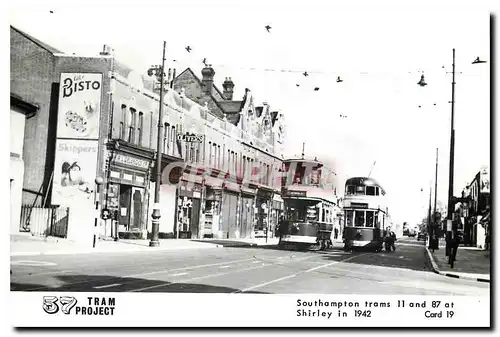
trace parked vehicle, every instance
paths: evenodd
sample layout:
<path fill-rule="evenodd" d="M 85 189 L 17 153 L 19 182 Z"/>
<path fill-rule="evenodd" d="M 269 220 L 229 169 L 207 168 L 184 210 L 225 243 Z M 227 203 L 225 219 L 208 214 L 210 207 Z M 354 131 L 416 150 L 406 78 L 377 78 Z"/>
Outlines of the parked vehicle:
<path fill-rule="evenodd" d="M 420 232 L 419 232 L 417 236 L 417 241 L 423 240 L 423 241 L 427 240 L 428 235 L 426 234 L 428 233 Z"/>

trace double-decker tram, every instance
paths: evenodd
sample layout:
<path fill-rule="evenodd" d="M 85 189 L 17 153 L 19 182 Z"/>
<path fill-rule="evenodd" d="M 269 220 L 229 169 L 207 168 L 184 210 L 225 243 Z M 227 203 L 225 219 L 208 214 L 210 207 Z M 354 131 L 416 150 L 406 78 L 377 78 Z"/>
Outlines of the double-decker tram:
<path fill-rule="evenodd" d="M 362 248 L 378 252 L 382 249 L 384 230 L 386 229 L 387 215 L 387 209 L 385 201 L 385 192 L 381 185 L 371 178 L 363 177 L 354 177 L 347 180 L 345 184 L 345 194 L 343 203 L 344 217 L 344 231 L 343 235 L 344 241 L 344 251 L 353 250 L 357 248 Z"/>
<path fill-rule="evenodd" d="M 320 250 L 328 248 L 332 245 L 331 239 L 334 222 L 338 212 L 337 199 L 332 184 L 327 184 L 329 170 L 321 163 L 316 160 L 296 159 L 288 159 L 283 162 L 282 197 L 284 204 L 284 214 L 279 225 L 279 246 L 303 249 Z"/>

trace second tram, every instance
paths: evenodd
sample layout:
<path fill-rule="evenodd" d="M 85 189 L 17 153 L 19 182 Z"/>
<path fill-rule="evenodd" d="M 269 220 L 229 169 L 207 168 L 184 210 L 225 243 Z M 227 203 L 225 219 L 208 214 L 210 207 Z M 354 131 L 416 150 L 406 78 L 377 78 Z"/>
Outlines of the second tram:
<path fill-rule="evenodd" d="M 282 180 L 282 198 L 284 202 L 284 216 L 280 222 L 279 227 L 280 247 L 291 246 L 297 248 L 316 250 L 326 249 L 332 245 L 332 233 L 338 209 L 336 196 L 332 186 L 327 184 L 327 177 L 329 170 L 316 160 L 294 159 L 284 160 L 284 170 L 286 175 Z"/>
<path fill-rule="evenodd" d="M 383 243 L 384 232 L 389 224 L 387 216 L 388 210 L 386 206 L 385 196 L 385 192 L 381 185 L 374 179 L 366 177 L 354 177 L 347 180 L 345 184 L 345 194 L 343 202 L 344 218 L 344 230 L 343 234 L 345 251 L 362 248 L 378 252 L 382 249 Z"/>

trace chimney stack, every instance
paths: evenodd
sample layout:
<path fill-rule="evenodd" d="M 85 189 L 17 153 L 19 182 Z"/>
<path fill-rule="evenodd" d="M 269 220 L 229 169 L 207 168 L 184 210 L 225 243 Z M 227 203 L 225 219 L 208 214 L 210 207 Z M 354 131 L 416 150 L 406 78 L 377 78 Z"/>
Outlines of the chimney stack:
<path fill-rule="evenodd" d="M 103 56 L 108 55 L 112 55 L 114 50 L 113 49 L 113 48 L 108 45 L 105 44 L 103 47 L 103 51 L 99 53 Z"/>
<path fill-rule="evenodd" d="M 211 65 L 208 65 L 208 66 L 202 69 L 202 90 L 205 95 L 212 95 L 213 81 L 215 73 L 215 72 Z"/>
<path fill-rule="evenodd" d="M 234 83 L 233 83 L 231 78 L 229 77 L 227 78 L 226 78 L 223 84 L 223 93 L 224 97 L 228 100 L 233 100 L 233 93 Z"/>

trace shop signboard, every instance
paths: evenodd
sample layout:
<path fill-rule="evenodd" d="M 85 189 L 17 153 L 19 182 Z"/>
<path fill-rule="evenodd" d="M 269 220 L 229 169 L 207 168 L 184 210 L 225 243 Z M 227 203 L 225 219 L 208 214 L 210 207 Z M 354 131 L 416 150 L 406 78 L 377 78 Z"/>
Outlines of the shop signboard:
<path fill-rule="evenodd" d="M 102 90 L 102 74 L 98 73 L 61 73 L 60 83 L 57 134 L 57 138 L 84 139 L 91 140 L 95 140 L 99 138 L 99 126 L 101 102 Z"/>

